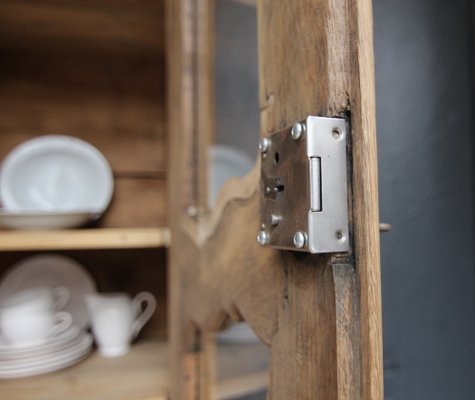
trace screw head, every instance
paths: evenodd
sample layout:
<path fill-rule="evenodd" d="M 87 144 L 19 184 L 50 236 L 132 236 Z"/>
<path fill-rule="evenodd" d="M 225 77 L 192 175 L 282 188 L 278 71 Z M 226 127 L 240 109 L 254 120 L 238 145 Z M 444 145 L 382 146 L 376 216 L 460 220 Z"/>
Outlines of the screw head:
<path fill-rule="evenodd" d="M 342 133 L 341 132 L 339 128 L 334 128 L 332 131 L 332 135 L 335 139 L 339 139 L 340 138 Z"/>
<path fill-rule="evenodd" d="M 307 235 L 305 232 L 299 231 L 294 234 L 293 241 L 294 246 L 299 249 L 303 248 L 306 244 L 307 240 Z"/>
<path fill-rule="evenodd" d="M 266 138 L 264 138 L 260 140 L 259 145 L 259 149 L 261 154 L 265 154 L 268 150 L 271 144 L 270 139 Z"/>
<path fill-rule="evenodd" d="M 296 140 L 296 141 L 300 139 L 303 135 L 305 131 L 305 125 L 302 123 L 298 122 L 294 124 L 291 130 L 291 135 L 292 139 Z"/>
<path fill-rule="evenodd" d="M 264 230 L 260 230 L 257 235 L 257 242 L 262 246 L 266 245 L 269 241 L 269 234 Z"/>
<path fill-rule="evenodd" d="M 198 208 L 196 206 L 190 205 L 192 206 L 188 206 L 186 210 L 187 215 L 192 218 L 196 218 L 198 215 Z"/>

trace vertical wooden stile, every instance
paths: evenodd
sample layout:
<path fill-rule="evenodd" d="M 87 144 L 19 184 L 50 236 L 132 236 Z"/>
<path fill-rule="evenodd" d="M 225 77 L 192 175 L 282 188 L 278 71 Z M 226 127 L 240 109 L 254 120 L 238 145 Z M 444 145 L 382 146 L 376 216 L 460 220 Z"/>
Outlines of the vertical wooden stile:
<path fill-rule="evenodd" d="M 169 223 L 173 238 L 177 246 L 170 247 L 169 260 L 169 282 L 170 292 L 169 335 L 171 346 L 171 398 L 183 399 L 210 398 L 213 378 L 213 341 L 209 333 L 199 330 L 188 314 L 184 304 L 186 285 L 183 278 L 182 268 L 196 268 L 200 265 L 198 249 L 191 244 L 187 244 L 187 238 L 181 233 L 181 227 L 185 220 L 196 220 L 206 212 L 207 202 L 207 150 L 214 133 L 212 62 L 213 42 L 213 8 L 212 0 L 187 0 L 183 1 L 169 0 L 167 4 L 168 104 L 169 127 L 168 132 L 170 150 L 169 155 Z"/>

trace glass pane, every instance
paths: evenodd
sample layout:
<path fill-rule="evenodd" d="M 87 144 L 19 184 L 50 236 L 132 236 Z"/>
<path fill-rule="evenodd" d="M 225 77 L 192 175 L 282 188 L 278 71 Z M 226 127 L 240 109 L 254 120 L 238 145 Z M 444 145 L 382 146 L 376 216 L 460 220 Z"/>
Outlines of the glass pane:
<path fill-rule="evenodd" d="M 226 179 L 235 176 L 243 176 L 251 169 L 257 154 L 259 130 L 258 78 L 256 9 L 230 0 L 221 0 L 216 2 L 215 19 L 216 32 L 215 47 L 215 72 L 216 128 L 215 144 L 211 152 L 210 205 L 214 203 L 217 193 Z"/>

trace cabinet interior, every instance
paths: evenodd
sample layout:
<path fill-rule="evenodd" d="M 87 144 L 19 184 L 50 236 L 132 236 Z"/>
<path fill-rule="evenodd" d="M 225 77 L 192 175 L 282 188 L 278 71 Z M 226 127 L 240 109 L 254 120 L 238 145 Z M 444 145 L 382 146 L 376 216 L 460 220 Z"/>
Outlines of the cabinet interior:
<path fill-rule="evenodd" d="M 166 170 L 165 109 L 164 1 L 136 1 L 88 0 L 75 2 L 56 0 L 4 0 L 0 7 L 0 142 L 0 160 L 19 143 L 36 136 L 52 134 L 65 134 L 82 138 L 97 147 L 105 156 L 113 169 L 115 184 L 114 197 L 108 210 L 93 228 L 165 227 Z M 160 281 L 165 279 L 165 251 L 137 251 L 128 253 L 126 263 L 116 256 L 117 251 L 103 251 L 71 254 L 76 258 L 86 257 L 86 266 L 97 281 L 98 287 L 110 290 L 125 289 L 114 285 L 103 271 L 120 269 L 128 263 L 135 276 L 151 276 Z M 28 254 L 0 255 L 1 266 L 9 266 L 9 261 Z M 137 290 L 146 290 L 132 281 L 130 286 Z"/>
<path fill-rule="evenodd" d="M 43 376 L 0 382 L 0 392 L 7 393 L 9 399 L 65 398 L 90 399 L 101 393 L 101 399 L 162 399 L 166 392 L 167 273 L 166 269 L 168 237 L 166 211 L 167 164 L 165 14 L 165 0 L 118 1 L 114 0 L 2 0 L 0 7 L 0 161 L 17 145 L 36 136 L 52 134 L 72 135 L 90 142 L 104 154 L 113 169 L 115 188 L 112 204 L 102 218 L 91 226 L 72 231 L 38 232 L 0 230 L 0 278 L 13 265 L 25 257 L 46 252 L 59 253 L 76 259 L 90 272 L 101 292 L 125 291 L 132 295 L 144 290 L 152 292 L 158 299 L 157 311 L 144 329 L 130 354 L 115 364 L 94 355 L 76 367 Z M 113 381 L 120 382 L 123 376 L 129 384 L 121 393 L 104 388 Z M 253 380 L 246 379 L 251 386 L 265 385 L 267 375 L 255 375 Z M 219 353 L 226 360 L 234 358 L 232 346 Z M 236 394 L 235 383 L 228 381 L 223 393 Z M 133 385 L 127 377 L 135 372 L 144 378 Z M 110 369 L 110 378 L 106 372 L 102 378 L 93 378 L 96 370 Z M 95 379 L 103 380 L 104 390 L 93 394 L 92 389 L 97 390 Z M 233 377 L 233 373 L 228 371 L 222 376 Z M 53 386 L 60 389 L 50 391 Z"/>

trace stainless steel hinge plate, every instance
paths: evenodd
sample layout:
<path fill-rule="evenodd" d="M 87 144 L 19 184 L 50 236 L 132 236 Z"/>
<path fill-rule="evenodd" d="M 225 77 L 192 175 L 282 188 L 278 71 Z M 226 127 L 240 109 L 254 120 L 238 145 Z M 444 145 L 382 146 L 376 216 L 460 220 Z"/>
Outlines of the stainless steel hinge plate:
<path fill-rule="evenodd" d="M 349 246 L 347 172 L 347 125 L 345 119 L 308 116 L 306 120 L 297 123 L 292 127 L 273 134 L 260 142 L 261 158 L 260 230 L 257 240 L 261 245 L 283 249 L 304 251 L 315 253 L 348 252 Z"/>

